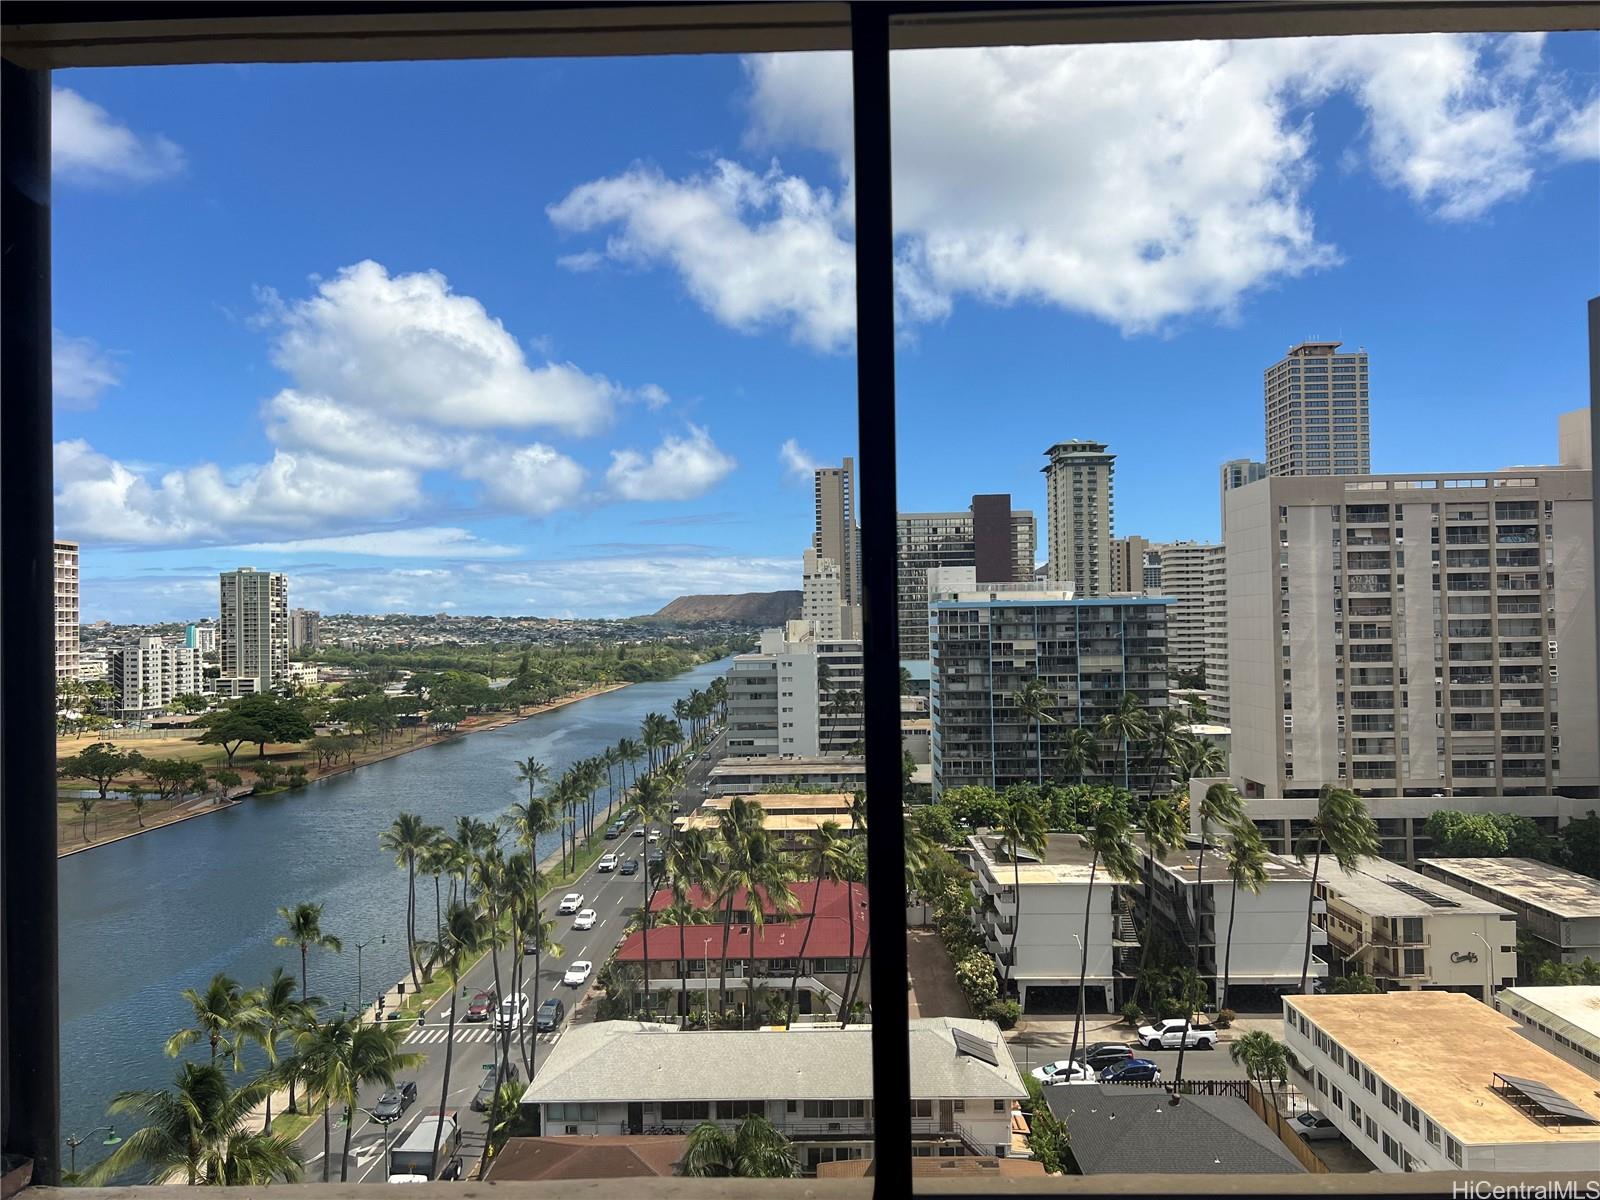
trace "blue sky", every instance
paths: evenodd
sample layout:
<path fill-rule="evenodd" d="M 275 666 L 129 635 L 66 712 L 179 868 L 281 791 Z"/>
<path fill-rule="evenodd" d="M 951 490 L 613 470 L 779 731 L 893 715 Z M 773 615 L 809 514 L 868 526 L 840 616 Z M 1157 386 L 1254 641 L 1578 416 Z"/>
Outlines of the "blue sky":
<path fill-rule="evenodd" d="M 329 610 L 634 615 L 682 593 L 794 587 L 811 520 L 807 463 L 835 462 L 855 446 L 848 65 L 839 56 L 72 71 L 57 75 L 54 215 L 58 533 L 82 539 L 84 619 L 187 619 L 215 609 L 215 571 L 245 563 L 290 572 L 292 603 Z M 1116 529 L 1153 538 L 1215 538 L 1217 464 L 1262 453 L 1261 370 L 1297 339 L 1334 337 L 1370 350 L 1375 470 L 1469 470 L 1553 459 L 1556 414 L 1587 401 L 1583 303 L 1600 289 L 1600 38 L 1586 34 L 1514 39 L 1437 37 L 901 54 L 895 62 L 902 508 L 962 508 L 973 491 L 1012 491 L 1015 505 L 1043 510 L 1042 450 L 1063 438 L 1097 437 L 1118 453 Z"/>

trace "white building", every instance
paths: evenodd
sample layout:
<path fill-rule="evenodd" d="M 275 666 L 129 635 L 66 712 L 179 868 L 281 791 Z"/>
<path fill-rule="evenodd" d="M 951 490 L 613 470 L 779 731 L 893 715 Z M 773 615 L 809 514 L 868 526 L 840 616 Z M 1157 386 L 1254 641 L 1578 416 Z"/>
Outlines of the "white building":
<path fill-rule="evenodd" d="M 213 653 L 217 650 L 218 638 L 217 626 L 212 622 L 208 620 L 199 622 L 191 622 L 186 626 L 185 637 L 185 646 L 199 650 L 202 654 Z"/>
<path fill-rule="evenodd" d="M 219 575 L 220 617 L 218 622 L 221 675 L 217 688 L 220 695 L 231 696 L 269 691 L 283 682 L 289 659 L 289 617 L 286 576 L 245 567 Z"/>
<path fill-rule="evenodd" d="M 53 545 L 54 595 L 55 676 L 57 680 L 78 678 L 79 661 L 79 628 L 80 612 L 79 589 L 79 544 L 73 541 L 55 540 Z"/>
<path fill-rule="evenodd" d="M 865 767 L 863 757 L 839 754 L 824 756 L 730 756 L 717 761 L 708 774 L 706 788 L 710 797 L 755 794 L 775 786 L 823 787 L 842 792 L 853 792 L 865 787 Z"/>
<path fill-rule="evenodd" d="M 1477 1177 L 1494 1170 L 1592 1176 L 1600 1157 L 1600 1103 L 1591 1077 L 1520 1036 L 1513 1020 L 1466 995 L 1436 991 L 1400 991 L 1382 994 L 1285 997 L 1285 1039 L 1291 1058 L 1305 1070 L 1295 1078 L 1309 1098 L 1370 1161 L 1384 1172 L 1441 1171 Z"/>
<path fill-rule="evenodd" d="M 1518 1030 L 1524 1037 L 1577 1067 L 1593 1078 L 1600 1079 L 1600 985 L 1572 985 L 1568 986 L 1516 986 L 1503 989 L 1495 998 L 1495 1008 L 1519 1022 Z"/>
<path fill-rule="evenodd" d="M 762 1116 L 791 1142 L 808 1174 L 820 1163 L 871 1156 L 874 1118 L 870 1026 L 805 1025 L 788 1030 L 728 1031 L 681 1030 L 676 1026 L 621 1020 L 569 1024 L 523 1095 L 522 1105 L 538 1111 L 540 1131 L 547 1137 L 637 1134 L 659 1127 L 688 1130 L 707 1120 L 731 1129 L 749 1115 Z M 953 1018 L 928 1018 L 909 1021 L 913 1155 L 1010 1156 L 1011 1110 L 1027 1094 L 1009 1049 L 993 1022 Z"/>
<path fill-rule="evenodd" d="M 1552 955 L 1567 963 L 1578 963 L 1587 957 L 1600 961 L 1600 881 L 1533 859 L 1508 857 L 1502 858 L 1435 858 L 1419 860 L 1417 870 L 1514 912 L 1520 931 L 1538 939 Z"/>
<path fill-rule="evenodd" d="M 860 637 L 860 605 L 848 605 L 844 603 L 839 565 L 833 560 L 818 554 L 814 549 L 803 551 L 802 596 L 802 620 L 809 621 L 818 639 L 835 640 Z"/>
<path fill-rule="evenodd" d="M 115 649 L 110 655 L 109 676 L 119 714 L 125 717 L 140 717 L 165 710 L 177 695 L 198 694 L 202 691 L 202 661 L 198 651 L 189 647 L 168 645 L 161 637 L 141 637 L 137 646 Z"/>
<path fill-rule="evenodd" d="M 1057 443 L 1046 451 L 1050 463 L 1045 467 L 1047 502 L 1048 567 L 1050 580 L 1057 585 L 1070 583 L 1079 597 L 1101 596 L 1110 592 L 1113 574 L 1111 560 L 1114 517 L 1114 477 L 1115 457 L 1105 444 L 1084 440 Z"/>
<path fill-rule="evenodd" d="M 930 570 L 971 569 L 969 579 L 987 584 L 1024 583 L 1032 581 L 1037 537 L 1033 512 L 1012 509 L 1010 494 L 975 494 L 967 511 L 898 513 L 897 524 L 897 587 L 900 659 L 907 662 L 925 662 L 929 657 L 927 614 Z"/>
<path fill-rule="evenodd" d="M 1222 532 L 1225 539 L 1226 529 L 1226 493 L 1232 489 L 1244 486 L 1266 477 L 1268 473 L 1265 462 L 1246 459 L 1236 459 L 1223 463 L 1220 469 L 1220 490 L 1219 509 L 1222 515 Z"/>
<path fill-rule="evenodd" d="M 1319 868 L 1318 893 L 1325 903 L 1323 922 L 1327 935 L 1329 955 L 1343 963 L 1343 973 L 1366 973 L 1383 990 L 1439 989 L 1463 992 L 1488 1001 L 1498 989 L 1514 983 L 1517 974 L 1516 929 L 1514 913 L 1395 863 L 1375 858 L 1364 859 L 1358 869 L 1347 871 L 1325 856 Z"/>
<path fill-rule="evenodd" d="M 318 665 L 312 662 L 292 661 L 287 664 L 285 675 L 285 683 L 292 688 L 305 688 L 317 686 L 320 678 Z"/>
<path fill-rule="evenodd" d="M 1169 675 L 1174 679 L 1206 675 L 1208 636 L 1226 641 L 1225 580 L 1225 548 L 1219 544 L 1180 541 L 1154 545 L 1150 551 L 1160 559 L 1160 580 L 1158 588 L 1149 593 L 1172 598 L 1173 602 L 1167 609 L 1167 650 Z M 1210 627 L 1219 622 L 1223 625 L 1220 634 Z M 1207 675 L 1207 688 L 1212 687 Z"/>
<path fill-rule="evenodd" d="M 1101 872 L 1090 889 L 1091 860 L 1075 834 L 1049 834 L 1042 860 L 1024 848 L 1014 861 L 1009 844 L 990 831 L 967 838 L 978 904 L 973 919 L 1003 979 L 1008 976 L 1023 1009 L 1027 1012 L 1030 989 L 1065 989 L 1075 994 L 1087 949 L 1086 991 L 1102 993 L 1105 1011 L 1115 1010 L 1115 953 L 1118 948 L 1136 948 L 1138 943 L 1115 932 L 1126 909 L 1122 887 Z M 1090 917 L 1087 948 L 1082 936 L 1086 908 Z M 1016 934 L 1015 963 L 1010 962 L 1012 933 Z"/>
<path fill-rule="evenodd" d="M 812 756 L 847 752 L 862 740 L 862 646 L 860 640 L 820 638 L 807 621 L 801 620 L 762 632 L 757 652 L 736 656 L 728 674 L 728 752 L 738 756 Z"/>

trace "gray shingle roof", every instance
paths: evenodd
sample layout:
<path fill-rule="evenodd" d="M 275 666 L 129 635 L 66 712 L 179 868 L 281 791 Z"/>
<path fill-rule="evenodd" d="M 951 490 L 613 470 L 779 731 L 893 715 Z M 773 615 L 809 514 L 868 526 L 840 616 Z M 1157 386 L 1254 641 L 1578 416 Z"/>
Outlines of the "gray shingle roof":
<path fill-rule="evenodd" d="M 674 1026 L 631 1021 L 610 1021 L 570 1025 L 550 1053 L 523 1096 L 524 1103 L 742 1099 L 802 1099 L 869 1098 L 873 1095 L 869 1026 L 809 1026 L 786 1031 L 683 1031 Z M 940 1017 L 910 1021 L 911 1094 L 915 1098 L 1020 1098 L 1027 1095 L 1009 1050 L 992 1021 Z M 998 1066 L 958 1052 L 952 1034 L 959 1028 L 993 1047 Z"/>
<path fill-rule="evenodd" d="M 1085 1175 L 1119 1172 L 1208 1174 L 1303 1173 L 1304 1168 L 1244 1101 L 1225 1097 L 1186 1095 L 1175 1108 L 1164 1088 L 1139 1089 L 1116 1085 L 1061 1085 L 1043 1089 L 1051 1111 L 1066 1123 L 1071 1150 Z"/>

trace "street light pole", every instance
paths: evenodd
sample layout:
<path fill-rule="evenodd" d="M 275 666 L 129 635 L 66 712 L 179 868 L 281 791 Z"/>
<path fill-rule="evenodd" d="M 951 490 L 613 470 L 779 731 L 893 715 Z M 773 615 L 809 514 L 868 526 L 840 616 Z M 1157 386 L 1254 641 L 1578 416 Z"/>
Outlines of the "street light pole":
<path fill-rule="evenodd" d="M 120 1144 L 124 1140 L 117 1135 L 113 1126 L 109 1125 L 92 1129 L 82 1136 L 68 1134 L 64 1140 L 69 1150 L 69 1170 L 71 1174 L 76 1175 L 76 1149 L 96 1133 L 106 1131 L 108 1136 L 101 1144 L 108 1147 Z"/>
<path fill-rule="evenodd" d="M 362 1002 L 363 979 L 362 964 L 362 951 L 374 942 L 369 937 L 366 941 L 354 943 L 357 954 L 358 974 L 356 998 L 357 1014 L 357 1022 L 360 1023 L 364 1009 Z M 380 945 L 386 943 L 386 935 L 381 935 L 377 940 Z"/>
<path fill-rule="evenodd" d="M 1486 980 L 1484 998 L 1484 1002 L 1492 1006 L 1494 1002 L 1494 982 L 1493 949 L 1482 935 L 1476 931 L 1470 931 L 1473 937 L 1480 941 L 1484 945 L 1486 953 Z"/>

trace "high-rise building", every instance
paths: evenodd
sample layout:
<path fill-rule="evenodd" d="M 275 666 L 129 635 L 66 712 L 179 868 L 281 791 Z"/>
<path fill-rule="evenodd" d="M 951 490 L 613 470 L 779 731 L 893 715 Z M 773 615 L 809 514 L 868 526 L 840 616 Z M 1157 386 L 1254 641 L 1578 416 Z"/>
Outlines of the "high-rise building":
<path fill-rule="evenodd" d="M 859 605 L 844 605 L 838 564 L 808 548 L 803 554 L 802 619 L 809 622 L 818 637 L 828 639 L 859 637 L 860 624 Z"/>
<path fill-rule="evenodd" d="M 185 645 L 198 650 L 203 654 L 215 652 L 217 648 L 217 626 L 209 620 L 198 622 L 191 622 L 186 626 L 185 637 Z"/>
<path fill-rule="evenodd" d="M 1225 516 L 1226 512 L 1226 494 L 1231 490 L 1267 477 L 1267 463 L 1248 459 L 1235 459 L 1222 464 L 1220 471 L 1220 487 L 1219 510 L 1224 520 L 1221 530 L 1224 539 L 1226 534 Z"/>
<path fill-rule="evenodd" d="M 1046 451 L 1050 461 L 1043 471 L 1046 477 L 1050 580 L 1055 583 L 1071 583 L 1078 597 L 1102 596 L 1112 589 L 1111 544 L 1113 533 L 1113 479 L 1115 455 L 1108 453 L 1106 444 L 1078 440 L 1058 443 Z"/>
<path fill-rule="evenodd" d="M 109 674 L 120 716 L 138 717 L 159 712 L 169 707 L 176 696 L 201 693 L 202 689 L 202 664 L 200 652 L 193 647 L 168 645 L 161 637 L 140 637 L 137 645 L 113 650 L 109 657 Z"/>
<path fill-rule="evenodd" d="M 1204 657 L 1205 689 L 1208 694 L 1208 714 L 1211 723 L 1223 726 L 1230 725 L 1229 649 L 1227 599 L 1227 563 L 1225 546 L 1219 546 L 1205 561 L 1204 604 Z"/>
<path fill-rule="evenodd" d="M 1167 618 L 1167 648 L 1169 671 L 1175 680 L 1201 676 L 1205 673 L 1208 612 L 1208 589 L 1216 585 L 1214 564 L 1223 562 L 1224 547 L 1215 544 L 1180 541 L 1151 547 L 1150 553 L 1159 557 L 1160 569 L 1158 592 L 1173 599 Z"/>
<path fill-rule="evenodd" d="M 292 611 L 290 619 L 290 649 L 304 649 L 315 650 L 319 644 L 320 613 L 315 610 L 297 608 Z"/>
<path fill-rule="evenodd" d="M 216 690 L 226 697 L 270 690 L 284 682 L 289 652 L 289 617 L 286 576 L 245 567 L 219 575 L 220 606 L 219 627 L 220 675 Z"/>
<path fill-rule="evenodd" d="M 829 639 L 818 636 L 808 621 L 800 620 L 761 633 L 757 651 L 735 657 L 728 673 L 728 753 L 745 757 L 804 756 L 848 753 L 862 740 L 862 643 L 855 639 Z"/>
<path fill-rule="evenodd" d="M 57 680 L 78 678 L 79 636 L 79 543 L 71 541 L 55 540 L 54 546 L 55 676 Z"/>
<path fill-rule="evenodd" d="M 1159 559 L 1152 563 L 1148 561 L 1152 543 L 1140 535 L 1111 539 L 1111 564 L 1109 593 L 1140 593 L 1152 586 L 1160 588 L 1160 568 Z M 1150 571 L 1154 571 L 1154 583 L 1148 582 Z"/>
<path fill-rule="evenodd" d="M 1369 796 L 1600 794 L 1591 472 L 1568 467 L 1523 467 L 1488 474 L 1267 479 L 1227 493 L 1227 621 L 1233 774 L 1247 796 L 1312 796 L 1325 784 L 1356 787 Z"/>
<path fill-rule="evenodd" d="M 1030 582 L 1036 550 L 1036 527 L 1033 512 L 1011 509 L 1009 495 L 975 495 L 967 512 L 899 513 L 897 525 L 897 585 L 899 616 L 899 652 L 902 660 L 928 659 L 928 570 L 972 566 L 976 583 Z"/>
<path fill-rule="evenodd" d="M 1341 342 L 1307 341 L 1290 348 L 1284 358 L 1266 370 L 1264 383 L 1268 474 L 1272 476 L 1316 476 L 1366 474 L 1370 471 L 1368 356 L 1365 350 L 1340 355 Z"/>
<path fill-rule="evenodd" d="M 853 459 L 846 457 L 840 467 L 816 468 L 814 482 L 815 516 L 812 547 L 820 556 L 833 560 L 839 567 L 842 602 L 847 606 L 861 604 L 860 579 L 859 533 L 856 515 L 855 482 Z"/>
<path fill-rule="evenodd" d="M 947 788 L 976 784 L 1002 789 L 1013 784 L 1075 777 L 1085 772 L 1062 758 L 1063 733 L 1081 727 L 1097 736 L 1099 761 L 1089 766 L 1089 774 L 1107 772 L 1120 783 L 1125 774 L 1136 793 L 1166 786 L 1166 770 L 1162 763 L 1124 755 L 1119 745 L 1099 735 L 1101 718 L 1116 709 L 1125 695 L 1135 696 L 1151 718 L 1167 704 L 1166 613 L 1171 601 L 1159 598 L 1072 599 L 1062 592 L 1023 585 L 935 595 L 930 600 L 932 756 L 934 796 Z M 1051 703 L 1041 730 L 1018 713 L 1014 700 L 1034 679 L 1044 683 Z"/>

